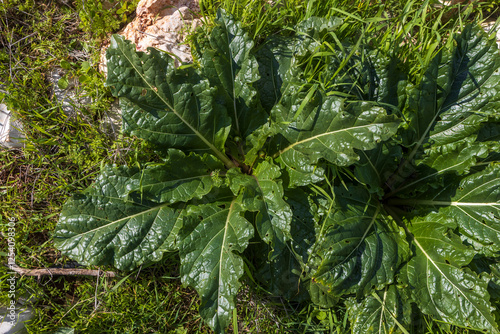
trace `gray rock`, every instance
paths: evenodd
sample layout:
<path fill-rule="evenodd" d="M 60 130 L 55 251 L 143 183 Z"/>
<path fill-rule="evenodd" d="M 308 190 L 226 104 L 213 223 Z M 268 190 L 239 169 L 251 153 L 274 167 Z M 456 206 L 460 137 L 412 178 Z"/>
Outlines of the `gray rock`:
<path fill-rule="evenodd" d="M 61 68 L 54 68 L 49 74 L 49 81 L 51 85 L 52 89 L 52 93 L 60 104 L 63 110 L 67 116 L 74 116 L 75 111 L 92 102 L 90 98 L 84 95 L 77 90 L 78 83 L 76 78 L 68 78 L 69 84 L 67 88 L 63 89 L 59 87 L 58 82 L 62 78 L 66 75 L 66 71 Z"/>
<path fill-rule="evenodd" d="M 118 99 L 115 99 L 111 105 L 109 110 L 104 111 L 104 116 L 101 122 L 100 127 L 101 125 L 101 130 L 112 137 L 116 139 L 121 130 L 122 122 L 122 111 L 120 108 Z"/>
<path fill-rule="evenodd" d="M 91 98 L 85 95 L 85 90 L 78 86 L 79 84 L 77 78 L 69 78 L 68 81 L 69 84 L 67 88 L 63 89 L 59 87 L 58 82 L 62 78 L 67 74 L 65 70 L 61 68 L 54 68 L 49 74 L 49 80 L 51 84 L 53 95 L 61 106 L 65 114 L 70 117 L 75 115 L 75 113 L 93 102 Z M 100 129 L 107 134 L 116 139 L 120 131 L 121 125 L 121 110 L 116 99 L 116 101 L 111 105 L 111 109 L 103 111 L 104 116 L 99 125 Z"/>

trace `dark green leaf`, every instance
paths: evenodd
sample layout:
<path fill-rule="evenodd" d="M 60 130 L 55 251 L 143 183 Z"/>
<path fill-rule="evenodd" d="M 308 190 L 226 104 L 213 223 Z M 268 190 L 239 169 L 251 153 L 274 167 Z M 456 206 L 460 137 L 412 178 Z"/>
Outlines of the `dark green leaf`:
<path fill-rule="evenodd" d="M 282 84 L 288 84 L 287 76 L 290 69 L 293 58 L 293 45 L 298 41 L 293 38 L 282 39 L 284 38 L 272 38 L 267 39 L 265 44 L 258 49 L 255 55 L 259 66 L 260 78 L 257 82 L 256 86 L 259 93 L 261 103 L 265 110 L 269 113 L 275 104 L 279 103 L 282 96 Z M 287 90 L 284 86 L 283 90 Z"/>
<path fill-rule="evenodd" d="M 469 239 L 480 252 L 495 252 L 500 251 L 500 165 L 492 165 L 482 171 L 458 180 L 456 178 L 447 180 L 445 186 L 437 191 L 433 189 L 423 194 L 416 199 L 402 200 L 393 200 L 394 203 L 413 205 L 424 212 L 439 209 L 440 214 L 444 217 L 454 218 L 461 233 Z"/>
<path fill-rule="evenodd" d="M 290 188 L 305 186 L 323 181 L 325 172 L 326 164 L 321 161 L 313 165 L 296 163 L 290 166 L 290 159 L 283 160 L 280 156 L 278 156 L 275 160 L 286 173 L 288 177 L 287 182 Z M 281 135 L 276 133 L 269 142 L 266 147 L 269 153 L 269 155 L 274 156 L 278 155 L 281 147 L 286 146 L 289 142 Z"/>
<path fill-rule="evenodd" d="M 313 248 L 310 264 L 313 271 L 313 282 L 323 286 L 333 296 L 340 296 L 355 292 L 359 299 L 375 289 L 380 289 L 394 282 L 396 271 L 409 257 L 409 247 L 405 239 L 405 233 L 384 210 L 376 200 L 370 198 L 370 194 L 362 189 L 351 185 L 347 191 L 342 188 L 336 189 L 336 197 L 339 202 L 339 208 L 325 220 L 317 238 L 316 244 Z"/>
<path fill-rule="evenodd" d="M 169 150 L 166 162 L 161 164 L 149 167 L 141 171 L 130 177 L 130 182 L 135 181 L 135 186 L 133 195 L 160 203 L 167 203 L 186 202 L 194 198 L 199 199 L 209 193 L 213 187 L 217 187 L 223 181 L 217 179 L 218 173 L 224 170 L 224 165 L 212 156 L 208 155 L 201 157 L 195 154 L 191 154 L 188 156 L 181 152 L 176 150 Z"/>
<path fill-rule="evenodd" d="M 83 194 L 75 195 L 65 203 L 57 226 L 54 234 L 54 241 L 56 245 L 63 253 L 82 264 L 105 265 L 111 265 L 123 270 L 133 270 L 143 263 L 160 260 L 164 251 L 171 250 L 177 250 L 178 232 L 182 222 L 183 204 L 176 205 L 160 204 L 145 201 L 141 203 L 126 198 L 129 185 L 125 170 L 117 174 L 112 168 L 107 168 L 89 189 Z"/>
<path fill-rule="evenodd" d="M 296 30 L 298 39 L 295 45 L 294 51 L 297 56 L 305 56 L 316 51 L 325 35 L 333 31 L 343 23 L 342 19 L 338 17 L 323 18 L 321 17 L 309 17 L 296 25 L 295 30 Z"/>
<path fill-rule="evenodd" d="M 302 283 L 306 282 L 306 277 L 307 273 L 303 271 L 309 255 L 308 253 L 316 238 L 315 231 L 317 220 L 318 207 L 309 197 L 309 195 L 301 189 L 294 189 L 286 192 L 286 201 L 293 213 L 291 224 L 291 238 L 286 248 L 273 261 L 269 261 L 266 255 L 259 265 L 258 278 L 265 283 L 271 293 L 282 296 L 290 300 L 302 300 L 308 297 L 306 288 Z M 262 244 L 258 244 L 255 248 L 254 253 L 257 258 L 263 258 L 262 253 L 263 253 Z"/>
<path fill-rule="evenodd" d="M 433 59 L 420 84 L 409 92 L 409 98 L 407 102 L 406 114 L 409 124 L 403 136 L 403 144 L 412 148 L 409 159 L 421 157 L 423 153 L 431 157 L 440 146 L 451 144 L 468 138 L 476 132 L 482 122 L 486 121 L 488 114 L 494 114 L 500 105 L 500 95 L 495 88 L 500 79 L 500 57 L 496 43 L 484 37 L 484 33 L 480 27 L 469 25 L 460 36 L 456 37 L 456 46 L 451 53 L 441 52 Z M 432 144 L 430 152 L 426 144 Z M 441 148 L 445 150 L 450 151 L 450 148 Z M 441 165 L 441 169 L 447 165 Z"/>
<path fill-rule="evenodd" d="M 181 70 L 174 70 L 174 60 L 166 53 L 150 48 L 147 53 L 135 52 L 135 46 L 121 37 L 114 35 L 111 40 L 111 46 L 107 49 L 108 67 L 108 76 L 106 84 L 111 87 L 112 92 L 116 97 L 121 97 L 124 123 L 124 132 L 131 135 L 136 135 L 149 141 L 159 149 L 164 151 L 169 148 L 174 148 L 202 153 L 207 152 L 215 155 L 229 167 L 234 165 L 224 154 L 224 144 L 229 133 L 231 120 L 222 106 L 215 103 L 213 97 L 217 90 L 210 86 L 207 80 L 202 79 L 192 68 Z"/>
<path fill-rule="evenodd" d="M 408 84 L 406 75 L 401 69 L 402 65 L 401 62 L 393 57 L 388 57 L 384 55 L 379 51 L 373 51 L 368 53 L 369 67 L 373 70 L 369 72 L 368 86 L 364 89 L 369 93 L 367 99 L 377 101 L 398 115 L 404 107 L 406 100 L 406 89 Z"/>
<path fill-rule="evenodd" d="M 423 219 L 417 217 L 412 220 L 409 228 L 412 234 L 416 250 L 415 255 L 409 263 L 407 270 L 413 298 L 423 312 L 443 321 L 461 326 L 467 326 L 475 329 L 486 330 L 490 333 L 498 333 L 496 322 L 492 314 L 492 307 L 489 302 L 489 295 L 487 291 L 487 282 L 479 277 L 470 270 L 462 267 L 470 263 L 475 253 L 473 249 L 462 244 L 458 236 L 451 234 L 449 228 L 453 228 L 454 223 L 444 216 L 437 214 L 432 214 Z"/>
<path fill-rule="evenodd" d="M 283 162 L 292 169 L 301 169 L 301 166 L 313 165 L 321 158 L 339 166 L 346 166 L 356 162 L 359 158 L 353 149 L 374 149 L 378 142 L 388 139 L 396 132 L 400 122 L 394 115 L 387 115 L 384 109 L 368 103 L 354 104 L 347 105 L 345 101 L 334 96 L 326 97 L 318 93 L 303 109 L 299 110 L 301 100 L 297 98 L 301 95 L 300 88 L 296 87 L 296 93 L 285 98 L 283 104 L 275 107 L 272 111 L 272 116 L 281 135 L 286 139 L 278 154 Z"/>
<path fill-rule="evenodd" d="M 384 193 L 385 181 L 394 173 L 397 168 L 397 164 L 402 154 L 402 151 L 399 145 L 390 142 L 388 143 L 380 143 L 375 149 L 368 151 L 361 151 L 358 153 L 360 157 L 359 162 L 355 164 L 354 174 L 359 182 L 366 185 L 369 191 L 377 194 L 381 197 Z"/>
<path fill-rule="evenodd" d="M 253 85 L 259 78 L 258 64 L 254 56 L 249 53 L 253 47 L 253 42 L 246 32 L 242 29 L 240 23 L 235 21 L 230 17 L 219 12 L 217 16 L 216 24 L 210 36 L 210 44 L 212 48 L 204 50 L 201 61 L 203 73 L 210 81 L 211 87 L 218 87 L 218 93 L 224 101 L 232 120 L 234 135 L 245 139 L 266 122 L 268 116 L 261 107 L 257 96 L 257 92 Z"/>
<path fill-rule="evenodd" d="M 284 195 L 283 188 L 280 181 L 278 179 L 281 174 L 278 167 L 272 163 L 269 158 L 258 165 L 254 172 L 253 176 L 242 174 L 236 169 L 228 171 L 230 186 L 235 195 L 241 194 L 242 201 L 242 205 L 246 210 L 258 212 L 256 219 L 256 224 L 257 230 L 262 240 L 271 245 L 273 252 L 269 254 L 270 258 L 278 256 L 285 246 L 285 242 L 290 238 L 290 223 L 292 219 L 292 212 L 289 206 L 283 199 Z"/>
<path fill-rule="evenodd" d="M 181 274 L 183 283 L 195 288 L 201 297 L 200 314 L 216 333 L 223 333 L 225 328 L 229 325 L 233 310 L 235 306 L 235 298 L 240 286 L 239 279 L 243 274 L 243 261 L 239 254 L 247 248 L 249 240 L 253 235 L 254 231 L 252 225 L 242 216 L 244 212 L 239 199 L 235 199 L 231 202 L 220 202 L 198 206 L 189 206 L 186 224 L 195 228 L 184 232 L 184 236 L 179 248 L 181 259 Z"/>

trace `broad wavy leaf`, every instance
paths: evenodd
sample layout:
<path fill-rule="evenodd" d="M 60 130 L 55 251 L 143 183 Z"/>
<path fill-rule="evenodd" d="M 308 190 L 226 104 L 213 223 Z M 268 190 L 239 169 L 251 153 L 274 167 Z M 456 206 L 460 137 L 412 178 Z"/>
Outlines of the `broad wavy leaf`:
<path fill-rule="evenodd" d="M 404 136 L 404 144 L 421 149 L 422 145 L 428 142 L 436 146 L 456 141 L 469 136 L 474 130 L 474 125 L 488 114 L 495 113 L 500 101 L 500 94 L 497 84 L 500 78 L 500 57 L 496 43 L 486 38 L 483 31 L 477 26 L 469 25 L 461 34 L 455 37 L 456 46 L 450 53 L 442 52 L 435 57 L 431 63 L 420 84 L 410 91 L 406 113 L 409 120 L 409 126 Z"/>
<path fill-rule="evenodd" d="M 232 120 L 234 135 L 245 139 L 266 122 L 268 117 L 260 105 L 256 90 L 253 85 L 259 78 L 259 73 L 257 61 L 251 53 L 254 43 L 245 31 L 241 28 L 241 24 L 230 17 L 219 12 L 216 20 L 216 24 L 209 37 L 211 49 L 204 50 L 201 61 L 203 74 L 208 78 L 212 87 L 218 87 L 218 95 L 225 100 L 225 105 Z"/>
<path fill-rule="evenodd" d="M 65 203 L 53 237 L 56 245 L 63 253 L 83 264 L 104 265 L 111 265 L 123 270 L 132 270 L 144 263 L 161 260 L 163 252 L 177 250 L 178 244 L 178 234 L 182 221 L 184 204 L 170 205 L 166 203 L 160 204 L 147 201 L 138 202 L 127 198 L 129 183 L 125 170 L 107 167 L 91 187 L 85 193 L 75 195 Z"/>
<path fill-rule="evenodd" d="M 470 270 L 464 267 L 471 262 L 475 254 L 472 248 L 464 245 L 458 237 L 449 231 L 454 226 L 454 222 L 439 214 L 432 214 L 424 218 L 414 218 L 409 225 L 409 229 L 412 234 L 415 247 L 415 255 L 409 263 L 407 270 L 413 298 L 423 312 L 446 322 L 481 330 L 486 330 L 490 333 L 499 333 L 492 311 L 487 288 L 488 283 Z"/>
<path fill-rule="evenodd" d="M 256 277 L 268 287 L 268 291 L 276 295 L 284 296 L 286 299 L 302 301 L 308 297 L 307 290 L 305 283 L 306 272 L 304 270 L 308 257 L 308 253 L 315 241 L 316 236 L 315 231 L 318 220 L 318 207 L 309 194 L 302 189 L 297 188 L 286 192 L 285 199 L 293 214 L 291 223 L 290 238 L 286 246 L 278 256 L 271 260 L 267 255 L 269 251 L 263 254 L 263 245 L 259 244 L 254 247 L 253 253 L 260 262 L 257 263 L 258 273 Z"/>
<path fill-rule="evenodd" d="M 174 61 L 168 54 L 152 48 L 148 48 L 148 53 L 136 52 L 133 44 L 116 35 L 111 38 L 111 44 L 107 51 L 108 65 L 108 76 L 106 84 L 110 87 L 114 96 L 121 97 L 124 126 L 125 133 L 143 138 L 147 140 L 160 150 L 175 148 L 200 153 L 211 153 L 230 166 L 232 165 L 224 154 L 224 144 L 231 128 L 231 119 L 222 105 L 215 103 L 214 98 L 217 89 L 210 86 L 208 80 L 204 79 L 191 68 L 180 70 L 174 69 Z"/>
<path fill-rule="evenodd" d="M 409 124 L 402 133 L 403 144 L 412 149 L 407 158 L 408 162 L 416 159 L 416 178 L 400 190 L 413 188 L 434 182 L 443 174 L 451 172 L 462 174 L 490 152 L 499 146 L 487 141 L 477 141 L 477 132 L 497 111 L 500 106 L 500 91 L 497 84 L 500 80 L 500 57 L 496 43 L 486 38 L 483 31 L 478 26 L 468 25 L 461 35 L 455 37 L 456 46 L 449 52 L 441 52 L 433 59 L 420 84 L 409 90 L 405 115 Z M 424 171 L 429 167 L 433 171 Z"/>
<path fill-rule="evenodd" d="M 368 294 L 375 289 L 380 289 L 394 282 L 395 276 L 400 266 L 408 259 L 410 252 L 404 233 L 391 217 L 387 215 L 381 205 L 372 199 L 368 192 L 360 188 L 350 185 L 348 192 L 341 188 L 336 190 L 336 194 L 340 207 L 324 221 L 316 243 L 313 247 L 311 259 L 309 265 L 312 271 L 312 283 L 321 285 L 326 293 L 337 297 L 354 292 L 359 299 Z"/>
<path fill-rule="evenodd" d="M 256 58 L 259 66 L 260 78 L 257 82 L 257 87 L 262 105 L 269 114 L 275 104 L 279 103 L 283 92 L 289 83 L 287 76 L 288 75 L 294 59 L 293 54 L 293 46 L 297 42 L 295 38 L 275 38 L 271 37 L 266 40 L 264 45 L 259 48 L 255 53 Z"/>
<path fill-rule="evenodd" d="M 395 204 L 415 206 L 422 214 L 435 210 L 439 210 L 443 217 L 451 217 L 455 220 L 461 234 L 465 236 L 476 247 L 478 251 L 488 253 L 500 251 L 500 167 L 497 163 L 481 171 L 462 178 L 452 177 L 446 179 L 445 186 L 439 189 L 432 189 L 413 199 L 395 199 L 390 202 Z"/>
<path fill-rule="evenodd" d="M 247 247 L 250 239 L 254 232 L 253 226 L 243 217 L 244 210 L 241 206 L 239 198 L 235 198 L 230 202 L 219 202 L 198 206 L 190 206 L 182 233 L 183 239 L 179 248 L 181 260 L 181 276 L 184 284 L 194 287 L 201 297 L 200 314 L 216 333 L 222 333 L 229 324 L 235 304 L 235 298 L 240 286 L 239 278 L 243 275 L 243 260 L 240 255 Z"/>
<path fill-rule="evenodd" d="M 129 177 L 129 184 L 134 183 L 134 186 L 129 188 L 130 195 L 138 198 L 145 198 L 160 203 L 169 203 L 186 202 L 193 199 L 200 199 L 209 193 L 213 188 L 218 186 L 221 181 L 217 181 L 215 175 L 224 169 L 224 165 L 212 156 L 208 155 L 201 157 L 193 153 L 187 156 L 182 152 L 175 150 L 169 150 L 165 162 L 149 166 Z"/>
<path fill-rule="evenodd" d="M 325 159 L 331 163 L 342 166 L 346 166 L 356 162 L 359 158 L 353 149 L 361 149 L 365 150 L 375 148 L 378 142 L 386 140 L 396 133 L 399 125 L 399 119 L 393 115 L 387 115 L 385 110 L 370 103 L 360 103 L 349 104 L 343 99 L 333 96 L 327 97 L 319 93 L 313 96 L 307 105 L 302 104 L 302 100 L 298 98 L 301 89 L 296 86 L 296 94 L 283 97 L 283 102 L 272 110 L 272 117 L 276 124 L 277 130 L 286 140 L 282 142 L 279 152 L 274 156 L 278 156 L 292 169 L 303 169 L 302 166 L 313 165 L 321 158 Z"/>

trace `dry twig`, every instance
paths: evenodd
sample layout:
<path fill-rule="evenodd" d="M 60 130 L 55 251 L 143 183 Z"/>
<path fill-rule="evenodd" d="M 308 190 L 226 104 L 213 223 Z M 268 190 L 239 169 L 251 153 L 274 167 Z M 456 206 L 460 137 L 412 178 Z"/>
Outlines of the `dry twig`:
<path fill-rule="evenodd" d="M 28 269 L 22 268 L 16 265 L 12 265 L 11 269 L 17 273 L 23 276 L 35 276 L 39 277 L 48 275 L 51 276 L 97 276 L 112 277 L 116 277 L 116 273 L 111 271 L 91 270 L 87 269 L 65 268 L 57 268 L 35 269 Z"/>

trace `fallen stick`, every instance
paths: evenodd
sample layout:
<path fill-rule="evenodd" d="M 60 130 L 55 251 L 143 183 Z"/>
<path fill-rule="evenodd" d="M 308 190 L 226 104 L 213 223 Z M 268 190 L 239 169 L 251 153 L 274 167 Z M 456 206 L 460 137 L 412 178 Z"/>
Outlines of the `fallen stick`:
<path fill-rule="evenodd" d="M 13 266 L 8 266 L 10 269 L 23 276 L 36 276 L 38 277 L 47 275 L 52 276 L 97 276 L 112 277 L 116 277 L 116 273 L 111 271 L 91 270 L 87 269 L 65 268 L 57 268 L 35 269 L 28 269 L 22 268 L 16 265 L 11 265 Z"/>

